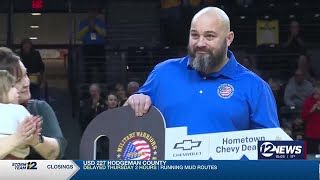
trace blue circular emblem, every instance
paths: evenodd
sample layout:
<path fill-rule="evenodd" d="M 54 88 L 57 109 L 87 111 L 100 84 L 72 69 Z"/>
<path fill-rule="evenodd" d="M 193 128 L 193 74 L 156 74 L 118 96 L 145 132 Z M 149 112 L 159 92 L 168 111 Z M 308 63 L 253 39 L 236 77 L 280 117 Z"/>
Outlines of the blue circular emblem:
<path fill-rule="evenodd" d="M 234 87 L 232 85 L 228 84 L 222 84 L 218 87 L 217 92 L 217 94 L 222 98 L 227 99 L 231 97 L 233 95 L 234 91 Z"/>

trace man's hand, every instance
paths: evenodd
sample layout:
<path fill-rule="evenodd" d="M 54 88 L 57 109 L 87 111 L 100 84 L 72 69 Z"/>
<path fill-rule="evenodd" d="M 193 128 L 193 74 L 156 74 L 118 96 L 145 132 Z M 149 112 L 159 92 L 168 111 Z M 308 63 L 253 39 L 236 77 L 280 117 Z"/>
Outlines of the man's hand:
<path fill-rule="evenodd" d="M 135 112 L 136 116 L 142 116 L 146 113 L 147 113 L 150 107 L 152 102 L 151 101 L 150 97 L 146 95 L 140 94 L 133 94 L 135 95 L 131 95 L 125 103 L 124 106 L 128 105 L 132 106 L 131 107 Z"/>

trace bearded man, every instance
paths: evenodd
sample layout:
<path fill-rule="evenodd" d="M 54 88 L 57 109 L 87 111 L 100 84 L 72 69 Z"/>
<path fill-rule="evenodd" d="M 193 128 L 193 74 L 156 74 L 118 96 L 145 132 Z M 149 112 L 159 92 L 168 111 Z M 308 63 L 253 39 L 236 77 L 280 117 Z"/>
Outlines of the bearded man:
<path fill-rule="evenodd" d="M 188 48 L 188 56 L 180 58 L 167 60 L 157 65 L 151 73 L 145 83 L 136 94 L 129 97 L 125 105 L 130 105 L 134 110 L 137 116 L 141 116 L 147 112 L 152 104 L 159 109 L 165 118 L 167 128 L 185 126 L 188 128 L 188 134 L 195 134 L 210 133 L 243 130 L 279 127 L 279 124 L 275 99 L 270 88 L 267 83 L 258 76 L 238 63 L 233 54 L 228 48 L 234 39 L 234 34 L 230 29 L 230 22 L 228 17 L 224 11 L 215 7 L 209 7 L 201 10 L 194 16 L 191 23 Z"/>

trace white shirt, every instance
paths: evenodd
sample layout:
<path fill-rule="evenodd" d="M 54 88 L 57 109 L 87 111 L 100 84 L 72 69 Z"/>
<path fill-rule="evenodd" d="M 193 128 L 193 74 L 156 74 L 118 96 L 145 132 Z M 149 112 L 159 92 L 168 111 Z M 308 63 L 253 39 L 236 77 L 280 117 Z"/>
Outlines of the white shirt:
<path fill-rule="evenodd" d="M 27 110 L 26 108 L 21 105 L 13 104 L 6 104 L 0 103 L 0 138 L 7 137 L 7 136 L 12 134 L 16 131 L 18 124 L 22 122 L 26 117 L 30 116 L 30 114 Z M 28 155 L 30 150 L 29 146 L 23 145 L 21 145 L 13 151 L 10 154 L 20 158 L 24 158 Z"/>
<path fill-rule="evenodd" d="M 26 108 L 21 105 L 13 104 L 6 104 L 0 103 L 0 117 L 1 121 L 0 132 L 0 138 L 2 134 L 3 135 L 8 135 L 12 134 L 16 131 L 18 124 L 22 122 L 27 116 L 30 116 L 30 114 L 26 109 Z"/>

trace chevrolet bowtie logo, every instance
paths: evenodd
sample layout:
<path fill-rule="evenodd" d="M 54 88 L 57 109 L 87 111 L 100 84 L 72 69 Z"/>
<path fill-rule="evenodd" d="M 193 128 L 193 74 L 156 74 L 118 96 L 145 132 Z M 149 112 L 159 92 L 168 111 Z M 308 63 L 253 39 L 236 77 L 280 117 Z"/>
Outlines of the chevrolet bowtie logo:
<path fill-rule="evenodd" d="M 176 143 L 174 147 L 174 149 L 179 149 L 188 150 L 192 150 L 192 148 L 197 147 L 199 147 L 201 143 L 201 141 L 184 140 L 183 140 L 184 141 L 180 143 Z"/>

